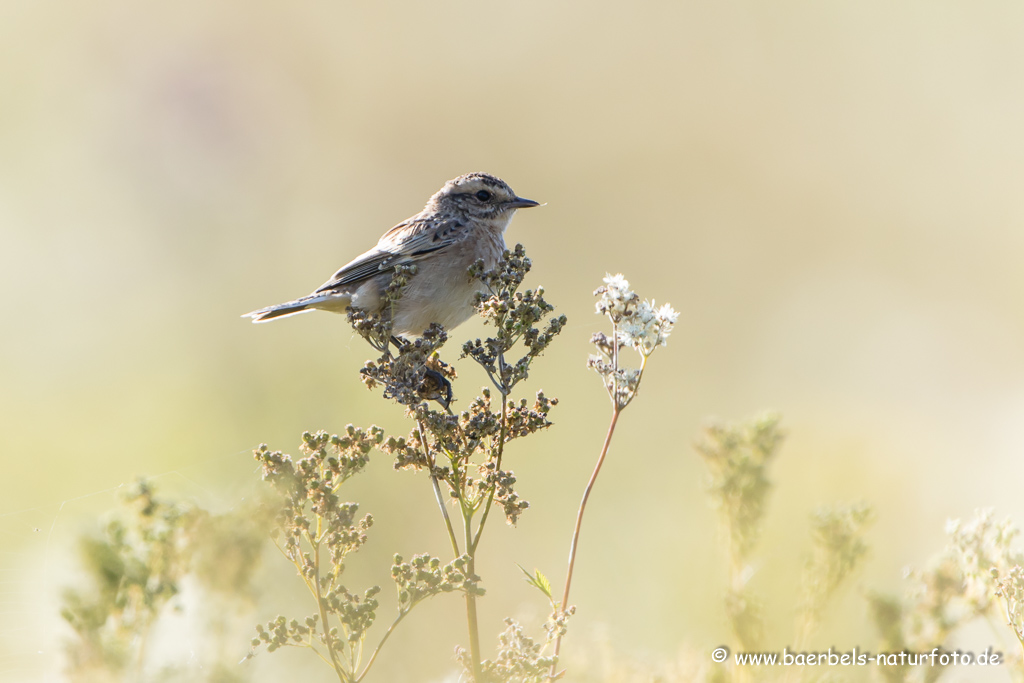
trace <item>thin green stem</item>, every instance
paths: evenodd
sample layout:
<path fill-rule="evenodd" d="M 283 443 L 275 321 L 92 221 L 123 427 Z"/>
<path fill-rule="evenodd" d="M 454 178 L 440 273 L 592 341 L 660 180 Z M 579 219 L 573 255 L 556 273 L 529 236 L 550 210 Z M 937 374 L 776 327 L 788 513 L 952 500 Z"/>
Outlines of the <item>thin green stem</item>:
<path fill-rule="evenodd" d="M 445 505 L 443 499 L 437 478 L 432 473 L 431 479 L 436 500 L 441 511 L 455 558 L 458 558 L 461 554 L 456 536 Z"/>
<path fill-rule="evenodd" d="M 613 371 L 612 378 L 611 399 L 613 406 L 613 410 L 619 410 L 623 407 L 620 404 L 618 380 L 619 360 L 619 340 L 617 330 L 617 325 L 613 319 L 612 326 Z"/>
<path fill-rule="evenodd" d="M 435 464 L 430 452 L 426 438 L 426 431 L 421 421 L 417 419 L 417 427 L 426 458 L 431 471 L 431 477 L 437 502 L 445 523 L 449 535 L 449 539 L 456 557 L 460 556 L 459 545 L 445 505 L 444 504 L 437 479 L 433 472 Z M 476 680 L 480 680 L 481 674 L 478 619 L 475 596 L 472 592 L 466 592 L 467 617 L 472 665 Z M 465 506 L 464 494 L 459 496 L 460 506 L 463 517 L 466 548 L 470 548 L 472 542 L 471 525 L 473 511 Z M 475 563 L 471 552 L 468 559 L 467 570 L 470 576 L 475 575 Z"/>
<path fill-rule="evenodd" d="M 138 637 L 139 644 L 134 663 L 135 674 L 141 681 L 145 660 L 145 654 L 147 642 L 148 628 L 152 623 L 152 619 L 149 619 L 146 627 Z M 136 610 L 140 613 L 143 611 L 140 605 L 135 605 Z"/>
<path fill-rule="evenodd" d="M 1014 622 L 1008 605 L 1001 596 L 997 601 L 999 606 L 996 608 L 1001 618 L 1005 624 L 1009 625 L 1014 634 L 1019 645 L 1022 649 L 1022 654 L 1024 654 L 1024 639 Z M 1002 627 L 997 628 L 997 624 L 992 614 L 991 608 L 984 612 L 984 618 L 989 625 L 993 632 L 1000 641 L 1005 644 L 1005 640 L 1003 636 L 1004 630 Z M 1019 679 L 1024 676 L 1018 676 Z M 1023 673 L 1018 671 L 1018 674 Z"/>
<path fill-rule="evenodd" d="M 375 661 L 380 651 L 391 635 L 397 626 L 405 617 L 409 612 L 411 608 L 400 612 L 398 616 L 392 623 L 374 650 L 361 673 L 353 679 L 353 683 L 358 683 L 364 678 Z"/>
<path fill-rule="evenodd" d="M 312 597 L 315 599 L 317 594 L 312 582 L 309 581 L 303 574 L 301 565 L 292 560 L 276 540 L 273 544 L 285 558 L 295 566 L 300 576 L 303 580 Z"/>
<path fill-rule="evenodd" d="M 426 433 L 421 420 L 416 421 L 421 443 L 430 471 L 430 476 L 437 503 L 445 524 L 446 528 L 453 551 L 456 558 L 460 556 L 460 552 L 458 542 L 442 495 L 437 477 L 434 473 L 435 463 L 434 459 L 430 453 L 426 437 Z"/>
<path fill-rule="evenodd" d="M 498 379 L 489 368 L 484 367 L 485 371 L 492 383 L 502 395 L 506 395 Z"/>
<path fill-rule="evenodd" d="M 474 681 L 482 681 L 482 675 L 481 656 L 476 596 L 470 589 L 465 592 L 470 652 Z M 472 520 L 473 512 L 464 510 L 464 518 L 465 541 L 467 550 L 468 560 L 466 567 L 467 576 L 471 577 L 475 576 L 475 553 L 469 550 L 472 545 Z"/>
<path fill-rule="evenodd" d="M 349 683 L 350 678 L 341 663 L 333 645 L 330 633 L 330 626 L 326 610 L 325 601 L 322 596 L 320 588 L 320 554 L 319 541 L 314 546 L 314 576 L 313 581 L 325 642 L 331 661 L 341 683 Z M 318 529 L 317 536 L 319 538 L 322 520 L 318 515 L 317 524 Z"/>
<path fill-rule="evenodd" d="M 497 447 L 497 454 L 495 460 L 495 474 L 500 471 L 507 428 L 507 398 L 506 394 L 502 393 L 502 400 L 500 424 L 499 439 Z M 492 508 L 495 490 L 492 486 L 477 531 L 470 550 L 470 554 L 474 555 L 481 539 L 483 530 Z"/>
<path fill-rule="evenodd" d="M 329 667 L 334 668 L 334 666 L 330 660 L 323 655 L 317 648 L 313 646 L 311 640 L 305 645 L 297 644 L 296 647 L 308 647 L 312 651 Z"/>
<path fill-rule="evenodd" d="M 467 508 L 465 490 L 459 499 L 462 504 L 466 550 L 469 557 L 466 569 L 469 576 L 475 576 L 475 555 L 493 504 L 495 490 L 493 481 L 475 535 L 472 528 L 472 516 L 479 507 L 479 499 L 475 505 Z M 467 623 L 469 634 L 470 655 L 474 679 L 480 681 L 482 676 L 482 659 L 480 646 L 478 617 L 475 593 L 466 592 Z M 503 381 L 505 365 L 503 354 L 498 353 L 498 378 L 485 366 L 485 370 L 501 396 L 501 407 L 500 426 L 494 474 L 500 470 L 507 427 L 507 410 L 508 390 Z"/>

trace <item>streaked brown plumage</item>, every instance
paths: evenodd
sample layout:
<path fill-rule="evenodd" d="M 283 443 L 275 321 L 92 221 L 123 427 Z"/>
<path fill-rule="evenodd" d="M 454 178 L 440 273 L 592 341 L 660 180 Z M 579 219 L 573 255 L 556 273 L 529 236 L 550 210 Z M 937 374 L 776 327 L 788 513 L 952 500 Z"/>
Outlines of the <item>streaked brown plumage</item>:
<path fill-rule="evenodd" d="M 487 267 L 493 266 L 505 248 L 503 234 L 516 210 L 539 205 L 534 201 L 518 197 L 504 181 L 486 173 L 470 173 L 448 181 L 427 203 L 421 212 L 388 230 L 374 247 L 345 265 L 312 294 L 290 302 L 263 308 L 244 315 L 257 323 L 318 309 L 341 313 L 351 306 L 373 313 L 379 312 L 381 294 L 391 280 L 393 268 L 400 264 L 417 264 L 417 272 L 406 287 L 394 313 L 394 333 L 405 335 L 419 335 L 433 322 L 450 330 L 473 315 L 472 302 L 480 284 L 469 279 L 466 271 L 478 259 L 483 259 Z"/>

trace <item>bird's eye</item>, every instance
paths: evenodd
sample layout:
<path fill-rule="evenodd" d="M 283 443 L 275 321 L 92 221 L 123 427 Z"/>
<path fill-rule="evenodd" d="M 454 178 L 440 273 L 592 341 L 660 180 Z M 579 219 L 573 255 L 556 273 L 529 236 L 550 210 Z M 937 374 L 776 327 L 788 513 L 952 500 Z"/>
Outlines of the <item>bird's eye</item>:
<path fill-rule="evenodd" d="M 481 190 L 475 193 L 476 198 L 482 201 L 488 201 L 492 196 L 490 192 L 486 190 Z"/>

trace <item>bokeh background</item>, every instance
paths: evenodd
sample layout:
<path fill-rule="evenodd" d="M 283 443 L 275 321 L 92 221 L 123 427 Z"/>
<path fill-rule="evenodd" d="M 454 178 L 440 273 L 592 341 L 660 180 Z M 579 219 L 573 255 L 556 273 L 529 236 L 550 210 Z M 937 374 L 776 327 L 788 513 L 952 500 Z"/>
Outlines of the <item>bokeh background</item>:
<path fill-rule="evenodd" d="M 406 430 L 400 411 L 364 390 L 356 375 L 368 354 L 340 317 L 317 313 L 255 328 L 240 313 L 305 294 L 457 174 L 485 169 L 547 206 L 517 215 L 507 239 L 524 243 L 535 264 L 529 284 L 542 284 L 571 325 L 535 367 L 531 385 L 561 398 L 553 430 L 521 443 L 508 459 L 532 508 L 515 529 L 495 525 L 482 550 L 484 641 L 489 647 L 506 614 L 541 620 L 545 607 L 514 566 L 540 567 L 560 585 L 574 510 L 603 436 L 609 406 L 597 378 L 585 369 L 589 336 L 602 327 L 590 295 L 606 272 L 623 272 L 642 296 L 673 304 L 682 315 L 668 347 L 655 353 L 640 396 L 625 415 L 584 526 L 573 598 L 579 609 L 565 648 L 658 663 L 725 642 L 724 559 L 692 444 L 709 415 L 738 420 L 768 408 L 781 412 L 789 436 L 780 456 L 755 586 L 766 600 L 773 645 L 787 644 L 810 511 L 822 503 L 864 500 L 876 507 L 871 559 L 825 625 L 825 645 L 870 647 L 876 642 L 860 591 L 903 589 L 902 567 L 923 565 L 944 544 L 944 522 L 984 506 L 1023 521 L 1021 435 L 1024 424 L 1024 134 L 1024 6 L 1010 2 L 462 2 L 69 2 L 6 0 L 0 5 L 0 423 L 0 615 L 0 679 L 14 681 L 62 680 L 60 591 L 78 580 L 76 538 L 95 531 L 121 488 L 139 474 L 152 476 L 162 492 L 228 510 L 262 487 L 249 451 L 260 442 L 294 453 L 302 431 L 377 423 L 394 433 Z M 393 470 L 382 455 L 351 492 L 377 520 L 369 547 L 352 561 L 353 583 L 384 582 L 391 552 L 445 551 L 446 542 L 424 478 Z M 442 680 L 452 672 L 451 648 L 465 641 L 461 601 L 441 598 L 415 612 L 382 656 L 376 680 Z M 264 594 L 251 620 L 308 611 L 288 566 L 272 554 L 261 567 Z M 245 665 L 255 680 L 332 678 L 302 651 L 262 655 Z M 195 635 L 183 626 L 166 644 L 168 661 L 187 661 Z M 467 399 L 485 378 L 463 362 L 458 388 Z M 984 630 L 963 643 L 978 650 L 998 640 Z M 458 329 L 457 339 L 480 335 L 476 322 Z"/>

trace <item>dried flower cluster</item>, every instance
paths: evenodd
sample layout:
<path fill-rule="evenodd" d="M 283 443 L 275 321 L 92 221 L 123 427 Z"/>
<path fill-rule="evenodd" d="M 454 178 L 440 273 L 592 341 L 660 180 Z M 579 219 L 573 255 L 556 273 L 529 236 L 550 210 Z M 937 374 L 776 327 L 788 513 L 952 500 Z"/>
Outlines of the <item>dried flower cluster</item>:
<path fill-rule="evenodd" d="M 733 632 L 742 647 L 752 649 L 760 644 L 763 629 L 761 604 L 747 585 L 754 572 L 750 554 L 760 536 L 762 520 L 766 512 L 767 500 L 772 487 L 768 477 L 768 468 L 775 458 L 784 436 L 779 426 L 779 416 L 767 414 L 745 423 L 735 424 L 711 423 L 705 427 L 703 437 L 694 447 L 703 459 L 709 471 L 707 487 L 713 506 L 717 509 L 728 547 L 729 588 L 725 599 L 727 612 Z"/>
<path fill-rule="evenodd" d="M 703 438 L 694 446 L 708 467 L 709 477 L 707 485 L 713 504 L 718 511 L 729 540 L 732 563 L 744 564 L 760 533 L 760 526 L 766 510 L 767 500 L 772 487 L 768 477 L 768 468 L 776 456 L 784 436 L 779 426 L 779 415 L 765 414 L 745 423 L 732 425 L 713 422 L 705 427 Z"/>
<path fill-rule="evenodd" d="M 1015 680 L 1024 679 L 1024 664 L 1020 653 L 1024 650 L 1024 556 L 1012 546 L 1019 532 L 1009 519 L 995 520 L 991 509 L 978 510 L 972 520 L 950 520 L 945 527 L 949 541 L 945 549 L 923 569 L 907 569 L 910 585 L 905 596 L 899 597 L 877 594 L 869 596 L 873 619 L 881 635 L 883 647 L 895 651 L 926 651 L 943 646 L 957 629 L 979 619 L 1006 624 L 1022 647 L 1020 652 L 1005 659 Z M 906 665 L 894 668 L 886 674 L 886 680 L 895 683 L 922 680 L 934 680 L 942 674 L 943 667 Z"/>
<path fill-rule="evenodd" d="M 796 641 L 799 647 L 803 647 L 817 628 L 828 604 L 855 571 L 859 569 L 868 553 L 868 547 L 864 539 L 864 534 L 873 519 L 873 510 L 863 502 L 847 506 L 823 507 L 812 514 L 811 552 L 804 569 L 801 584 L 803 594 L 800 603 L 800 623 Z"/>
<path fill-rule="evenodd" d="M 492 660 L 483 660 L 481 667 L 480 683 L 542 683 L 549 680 L 548 670 L 557 663 L 557 657 L 546 653 L 550 641 L 538 642 L 526 635 L 521 625 L 510 617 L 505 620 L 506 628 L 499 636 L 497 656 Z M 470 670 L 469 653 L 460 648 L 456 653 L 456 658 L 466 670 Z"/>
<path fill-rule="evenodd" d="M 424 331 L 423 335 L 411 341 L 399 341 L 394 355 L 388 346 L 376 361 L 368 360 L 361 371 L 361 378 L 367 388 L 372 389 L 382 386 L 384 398 L 393 400 L 415 413 L 425 401 L 438 401 L 446 410 L 452 399 L 451 380 L 457 378 L 454 369 L 439 359 L 438 352 L 447 340 L 447 333 L 438 325 L 434 324 Z"/>
<path fill-rule="evenodd" d="M 423 600 L 434 595 L 462 590 L 483 596 L 484 590 L 478 586 L 479 576 L 466 573 L 470 558 L 464 554 L 449 563 L 442 565 L 440 559 L 426 554 L 422 554 L 413 557 L 410 562 L 405 562 L 401 555 L 395 555 L 392 571 L 392 577 L 398 588 L 400 609 L 408 610 Z"/>
<path fill-rule="evenodd" d="M 761 646 L 764 633 L 763 607 L 751 585 L 756 572 L 753 551 L 761 535 L 762 524 L 772 486 L 768 474 L 769 467 L 775 460 L 784 437 L 777 414 L 766 414 L 738 424 L 710 423 L 695 448 L 706 464 L 709 474 L 707 488 L 712 505 L 718 510 L 728 551 L 728 588 L 724 602 L 738 650 L 756 650 Z M 811 551 L 804 564 L 792 648 L 798 650 L 806 648 L 815 632 L 828 605 L 856 572 L 868 552 L 863 536 L 872 517 L 871 509 L 863 504 L 820 508 L 811 515 Z M 736 680 L 749 681 L 756 671 L 749 668 L 736 671 Z"/>
<path fill-rule="evenodd" d="M 345 436 L 304 435 L 303 459 L 294 464 L 289 457 L 262 446 L 255 455 L 264 466 L 264 475 L 286 498 L 278 516 L 279 544 L 318 600 L 318 612 L 302 621 L 277 618 L 258 630 L 254 643 L 267 644 L 269 649 L 292 644 L 311 647 L 347 681 L 360 681 L 393 628 L 417 603 L 439 593 L 460 592 L 465 596 L 471 647 L 464 658 L 468 676 L 481 682 L 488 676 L 479 646 L 475 599 L 484 593 L 475 570 L 475 558 L 490 511 L 497 506 L 512 525 L 530 505 L 516 491 L 517 477 L 502 465 L 506 444 L 552 425 L 547 415 L 558 402 L 539 391 L 532 400 L 511 398 L 516 387 L 528 378 L 531 364 L 564 328 L 565 316 L 550 316 L 553 307 L 545 301 L 543 289 L 519 291 L 531 264 L 520 244 L 489 270 L 479 261 L 465 275 L 479 281 L 482 290 L 474 306 L 494 332 L 492 337 L 465 342 L 461 353 L 481 366 L 497 394 L 486 388 L 460 412 L 453 411 L 455 370 L 438 356 L 449 335 L 435 324 L 417 338 L 405 341 L 392 336 L 391 313 L 416 270 L 413 266 L 396 268 L 379 315 L 350 309 L 349 322 L 381 355 L 363 366 L 360 376 L 366 387 L 403 406 L 413 425 L 407 436 L 385 436 L 378 427 L 363 431 L 350 426 Z M 391 572 L 398 591 L 399 615 L 361 671 L 365 634 L 376 618 L 376 587 L 356 596 L 339 583 L 345 557 L 362 546 L 372 518 L 357 519 L 355 503 L 342 503 L 337 490 L 349 478 L 363 469 L 374 447 L 394 458 L 395 468 L 427 471 L 451 545 L 453 559 L 446 563 L 434 555 L 418 555 L 407 561 L 397 555 Z M 500 666 L 511 666 L 516 656 L 528 661 L 531 648 L 509 649 Z M 453 525 L 448 502 L 458 511 Z"/>
<path fill-rule="evenodd" d="M 975 518 L 966 523 L 958 519 L 947 522 L 946 532 L 950 539 L 949 549 L 963 576 L 963 596 L 972 611 L 980 612 L 987 609 L 994 598 L 998 584 L 993 572 L 1007 574 L 1014 565 L 1024 564 L 1024 557 L 1011 546 L 1019 533 L 1011 519 L 995 520 L 991 508 L 977 511 Z"/>
<path fill-rule="evenodd" d="M 484 369 L 496 389 L 504 396 L 508 396 L 516 384 L 528 377 L 529 366 L 535 358 L 541 354 L 562 330 L 566 323 L 565 315 L 550 318 L 543 328 L 539 327 L 553 308 L 543 297 L 544 287 L 520 292 L 519 288 L 532 265 L 521 245 L 516 245 L 515 249 L 505 253 L 497 268 L 485 272 L 483 261 L 479 261 L 470 268 L 471 276 L 479 279 L 486 291 L 478 295 L 475 307 L 485 323 L 495 328 L 494 336 L 482 341 L 478 339 L 463 344 L 462 357 L 470 357 Z M 507 362 L 505 356 L 521 341 L 525 354 L 513 363 Z"/>
<path fill-rule="evenodd" d="M 289 456 L 261 445 L 254 453 L 262 468 L 264 477 L 282 497 L 271 536 L 292 563 L 317 601 L 317 612 L 301 622 L 280 616 L 257 629 L 252 645 L 266 644 L 270 652 L 287 645 L 307 646 L 354 681 L 361 660 L 366 632 L 376 619 L 378 586 L 371 587 L 361 595 L 351 593 L 341 582 L 345 558 L 365 544 L 372 521 L 371 516 L 357 517 L 358 505 L 339 498 L 338 491 L 345 482 L 363 470 L 369 461 L 369 454 L 383 439 L 383 432 L 377 426 L 365 431 L 349 425 L 344 435 L 303 433 L 301 451 L 305 457 L 295 462 Z"/>
<path fill-rule="evenodd" d="M 268 519 L 248 507 L 217 515 L 188 502 L 174 502 L 158 497 L 152 483 L 142 480 L 124 490 L 120 508 L 110 515 L 99 536 L 83 538 L 81 552 L 89 584 L 64 591 L 61 613 L 74 632 L 66 642 L 67 681 L 188 680 L 197 668 L 216 669 L 226 653 L 219 652 L 214 634 L 223 628 L 223 616 L 241 610 L 251 588 L 250 581 L 263 547 Z M 151 654 L 156 648 L 146 648 L 159 622 L 186 586 L 202 595 L 201 619 L 192 621 L 204 646 L 186 663 L 155 662 Z M 235 642 L 226 646 L 233 658 L 237 650 Z"/>
<path fill-rule="evenodd" d="M 388 353 L 390 345 L 394 338 L 392 334 L 394 308 L 412 277 L 417 273 L 418 267 L 414 264 L 407 264 L 394 266 L 392 279 L 382 294 L 380 312 L 374 315 L 360 309 L 350 307 L 347 311 L 348 319 L 354 330 L 359 334 L 374 348 L 382 353 Z"/>
<path fill-rule="evenodd" d="M 384 396 L 404 405 L 414 424 L 407 437 L 391 437 L 382 444 L 382 450 L 395 458 L 395 468 L 427 468 L 435 480 L 447 484 L 449 496 L 458 502 L 464 517 L 482 509 L 486 512 L 492 503 L 501 506 L 509 523 L 514 523 L 529 504 L 514 491 L 515 473 L 500 468 L 505 444 L 552 425 L 547 416 L 558 401 L 538 392 L 532 402 L 523 399 L 513 402 L 509 397 L 515 387 L 527 378 L 531 362 L 543 352 L 566 323 L 564 315 L 544 320 L 554 308 L 543 299 L 543 289 L 518 291 L 531 265 L 520 244 L 512 251 L 505 253 L 495 270 L 484 270 L 482 262 L 473 265 L 468 275 L 480 280 L 485 292 L 479 295 L 475 307 L 486 323 L 496 329 L 493 337 L 465 342 L 462 356 L 471 358 L 481 366 L 499 394 L 500 405 L 495 405 L 490 390 L 485 388 L 457 415 L 441 400 L 442 411 L 432 408 L 422 388 L 433 371 L 446 379 L 456 379 L 453 369 L 437 360 L 437 353 L 448 337 L 438 326 L 432 326 L 423 336 L 400 347 L 396 354 L 366 365 L 362 374 L 368 387 L 384 386 Z M 520 343 L 524 354 L 513 363 L 505 359 Z"/>

